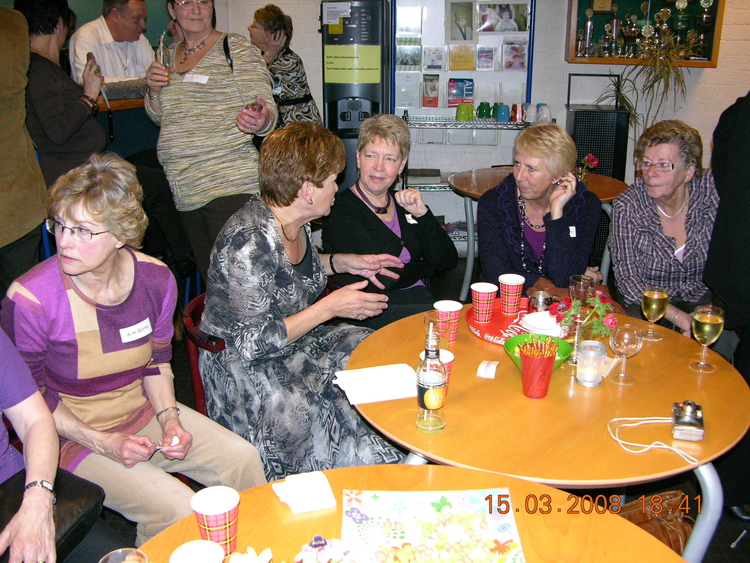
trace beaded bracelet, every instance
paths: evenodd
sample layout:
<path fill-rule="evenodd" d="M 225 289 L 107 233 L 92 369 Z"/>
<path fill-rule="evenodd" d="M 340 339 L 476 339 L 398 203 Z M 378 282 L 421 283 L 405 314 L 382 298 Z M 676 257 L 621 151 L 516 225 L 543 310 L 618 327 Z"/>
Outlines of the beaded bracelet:
<path fill-rule="evenodd" d="M 90 106 L 91 111 L 93 116 L 95 116 L 98 114 L 99 110 L 98 104 L 96 102 L 93 98 L 83 93 L 79 98 L 85 103 Z"/>

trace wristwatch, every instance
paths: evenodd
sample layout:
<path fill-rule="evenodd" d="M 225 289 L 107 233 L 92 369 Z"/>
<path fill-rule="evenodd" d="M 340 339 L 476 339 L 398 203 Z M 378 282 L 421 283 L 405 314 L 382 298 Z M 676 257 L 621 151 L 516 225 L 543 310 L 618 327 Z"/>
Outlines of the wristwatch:
<path fill-rule="evenodd" d="M 56 496 L 53 484 L 48 481 L 44 480 L 34 480 L 25 485 L 24 491 L 28 491 L 32 488 L 37 487 L 41 488 L 47 491 L 52 495 L 53 499 L 53 505 L 56 501 Z"/>

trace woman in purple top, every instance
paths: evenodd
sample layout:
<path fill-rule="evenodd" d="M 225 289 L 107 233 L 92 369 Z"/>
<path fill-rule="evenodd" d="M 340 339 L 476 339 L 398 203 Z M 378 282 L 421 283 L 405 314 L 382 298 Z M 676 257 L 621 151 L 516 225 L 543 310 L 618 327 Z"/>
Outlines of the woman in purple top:
<path fill-rule="evenodd" d="M 4 332 L 0 330 L 0 415 L 6 415 L 25 446 L 23 459 L 18 451 L 10 445 L 5 425 L 0 423 L 0 484 L 22 470 L 26 469 L 25 490 L 21 507 L 14 517 L 0 534 L 0 556 L 10 547 L 11 560 L 36 562 L 50 560 L 55 554 L 55 529 L 53 519 L 54 491 L 52 487 L 55 479 L 59 447 L 53 419 L 25 364 Z"/>
<path fill-rule="evenodd" d="M 226 485 L 242 490 L 265 482 L 258 452 L 250 443 L 175 401 L 170 358 L 176 295 L 175 279 L 165 264 L 134 250 L 141 244 L 147 221 L 140 203 L 142 192 L 132 165 L 113 155 L 92 155 L 87 163 L 63 175 L 52 188 L 47 227 L 56 237 L 58 253 L 12 283 L 2 307 L 2 326 L 20 352 L 52 412 L 61 438 L 60 466 L 103 487 L 106 496 L 104 504 L 138 523 L 138 545 L 191 512 L 190 500 L 194 491 L 167 473 L 180 472 L 206 485 Z"/>
<path fill-rule="evenodd" d="M 384 290 L 370 285 L 365 291 L 381 292 L 388 296 L 388 308 L 379 316 L 368 319 L 358 324 L 376 329 L 406 316 L 433 308 L 434 297 L 422 280 L 431 276 L 433 272 L 454 269 L 458 258 L 454 244 L 425 203 L 420 192 L 414 188 L 392 192 L 408 160 L 411 139 L 409 129 L 404 120 L 394 115 L 380 114 L 366 120 L 360 128 L 356 155 L 359 177 L 355 185 L 339 194 L 330 215 L 324 219 L 322 237 L 324 252 L 332 253 L 380 254 L 387 253 L 400 258 L 405 265 L 397 281 L 380 275 Z M 361 281 L 361 277 L 343 274 L 335 276 L 334 281 L 339 284 L 349 284 Z"/>
<path fill-rule="evenodd" d="M 571 173 L 577 159 L 577 149 L 570 135 L 557 124 L 537 124 L 523 131 L 517 136 L 514 146 L 514 172 L 499 185 L 484 194 L 478 202 L 478 242 L 483 281 L 497 283 L 499 275 L 510 273 L 522 275 L 525 279 L 525 289 L 531 287 L 541 278 L 546 278 L 557 287 L 568 287 L 570 275 L 589 274 L 598 282 L 603 278 L 596 268 L 587 268 L 601 216 L 601 203 L 596 195 L 591 192 Z"/>

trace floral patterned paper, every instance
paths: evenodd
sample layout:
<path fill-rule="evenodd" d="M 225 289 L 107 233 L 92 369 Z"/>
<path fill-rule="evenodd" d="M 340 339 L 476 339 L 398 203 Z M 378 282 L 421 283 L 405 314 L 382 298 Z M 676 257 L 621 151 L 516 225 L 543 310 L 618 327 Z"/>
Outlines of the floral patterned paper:
<path fill-rule="evenodd" d="M 343 490 L 342 539 L 360 563 L 459 561 L 467 563 L 521 563 L 525 561 L 511 505 L 508 514 L 488 513 L 489 504 L 485 497 L 492 495 L 494 508 L 497 495 L 510 495 L 507 488 L 462 491 L 432 491 L 416 492 Z"/>

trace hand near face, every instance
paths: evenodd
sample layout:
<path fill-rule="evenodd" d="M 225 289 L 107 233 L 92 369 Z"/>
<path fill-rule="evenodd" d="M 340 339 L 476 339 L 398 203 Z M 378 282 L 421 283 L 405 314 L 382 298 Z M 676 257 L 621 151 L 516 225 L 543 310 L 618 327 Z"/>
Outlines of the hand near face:
<path fill-rule="evenodd" d="M 424 202 L 420 191 L 412 188 L 411 188 L 395 192 L 394 197 L 397 203 L 409 213 L 415 217 L 420 217 L 427 213 L 428 209 Z"/>
<path fill-rule="evenodd" d="M 551 220 L 559 219 L 563 214 L 563 209 L 565 205 L 576 193 L 577 181 L 574 175 L 569 171 L 559 180 L 558 185 L 552 192 L 550 196 L 550 204 Z"/>
<path fill-rule="evenodd" d="M 270 115 L 266 103 L 264 99 L 260 98 L 256 98 L 255 102 L 249 104 L 238 113 L 236 120 L 237 126 L 243 133 L 250 134 L 256 134 L 260 131 L 265 130 Z"/>

